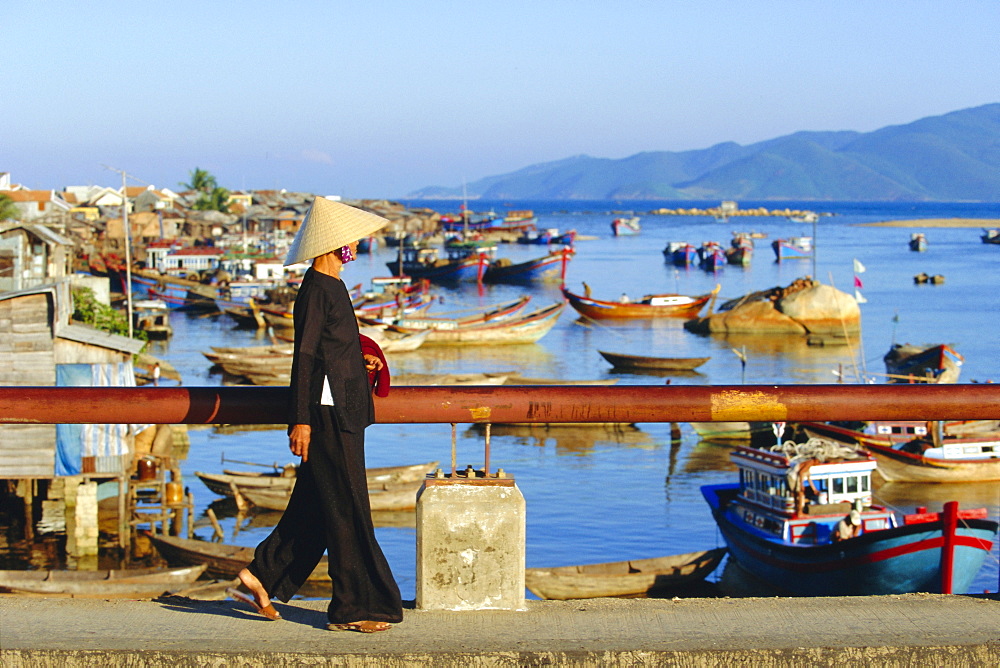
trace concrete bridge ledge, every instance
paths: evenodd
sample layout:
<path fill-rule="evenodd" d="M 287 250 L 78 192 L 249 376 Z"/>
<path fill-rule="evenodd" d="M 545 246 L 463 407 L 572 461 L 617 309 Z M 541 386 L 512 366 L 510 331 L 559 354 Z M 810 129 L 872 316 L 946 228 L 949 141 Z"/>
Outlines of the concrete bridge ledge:
<path fill-rule="evenodd" d="M 133 601 L 0 597 L 0 665 L 11 668 L 189 666 L 292 666 L 331 665 L 353 667 L 456 666 L 461 668 L 532 666 L 830 666 L 1000 666 L 1000 596 L 913 595 L 841 598 L 677 599 L 557 601 L 529 601 L 526 611 L 481 611 L 453 612 L 406 609 L 404 622 L 389 632 L 369 635 L 324 631 L 326 601 L 306 600 L 278 606 L 286 621 L 269 623 L 233 601 Z"/>

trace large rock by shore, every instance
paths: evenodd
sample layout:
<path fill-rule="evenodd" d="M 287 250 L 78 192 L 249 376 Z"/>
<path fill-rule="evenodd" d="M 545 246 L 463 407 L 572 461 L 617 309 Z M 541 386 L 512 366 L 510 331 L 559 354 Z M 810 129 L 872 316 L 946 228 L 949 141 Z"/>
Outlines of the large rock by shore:
<path fill-rule="evenodd" d="M 860 327 L 860 310 L 856 301 L 852 296 L 808 278 L 795 280 L 791 285 L 750 294 L 722 305 L 718 312 L 686 322 L 684 328 L 697 333 L 743 333 L 840 336 L 857 333 Z"/>

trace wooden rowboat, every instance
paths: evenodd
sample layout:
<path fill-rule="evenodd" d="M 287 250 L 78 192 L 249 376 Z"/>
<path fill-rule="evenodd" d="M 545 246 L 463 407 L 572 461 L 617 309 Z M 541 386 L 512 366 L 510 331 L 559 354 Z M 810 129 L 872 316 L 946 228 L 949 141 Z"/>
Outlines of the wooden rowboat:
<path fill-rule="evenodd" d="M 225 471 L 220 474 L 198 472 L 194 473 L 213 493 L 232 498 L 234 485 L 241 490 L 258 488 L 290 491 L 294 485 L 296 468 L 293 464 L 281 471 L 263 473 L 246 471 Z M 410 465 L 385 467 L 374 467 L 366 469 L 366 476 L 369 486 L 379 486 L 387 484 L 397 484 L 422 480 L 429 473 L 439 465 L 438 460 L 426 463 Z"/>
<path fill-rule="evenodd" d="M 525 570 L 525 585 L 531 592 L 543 599 L 563 600 L 615 596 L 636 596 L 667 591 L 704 578 L 718 566 L 726 551 L 725 547 L 710 550 L 655 558 L 550 568 L 530 568 Z"/>
<path fill-rule="evenodd" d="M 666 294 L 648 295 L 635 302 L 606 301 L 594 299 L 588 296 L 575 294 L 563 287 L 562 292 L 570 305 L 582 315 L 596 320 L 611 319 L 647 319 L 672 317 L 685 318 L 694 318 L 705 305 L 718 292 L 719 287 L 707 294 L 695 297 L 676 294 Z"/>
<path fill-rule="evenodd" d="M 394 484 L 386 484 L 368 488 L 371 511 L 396 510 L 407 510 L 415 508 L 417 493 L 422 485 L 424 480 Z M 268 510 L 284 510 L 287 506 L 291 493 L 291 489 L 285 490 L 261 488 L 244 488 L 236 486 L 240 493 L 248 502 L 257 507 Z"/>
<path fill-rule="evenodd" d="M 169 536 L 147 534 L 159 553 L 171 563 L 184 564 L 204 564 L 209 575 L 220 578 L 232 579 L 236 577 L 240 570 L 254 559 L 254 548 Z M 329 582 L 328 565 L 325 555 L 307 579 L 311 582 Z"/>
<path fill-rule="evenodd" d="M 475 325 L 446 328 L 433 328 L 424 345 L 500 345 L 533 343 L 538 341 L 554 327 L 565 306 L 565 302 L 559 302 L 526 314 L 499 320 L 495 320 Z M 405 332 L 410 330 L 404 325 L 389 325 L 390 330 Z"/>
<path fill-rule="evenodd" d="M 609 352 L 598 350 L 599 354 L 616 368 L 621 369 L 646 369 L 691 371 L 708 361 L 711 357 L 691 358 L 676 358 L 641 356 Z"/>
<path fill-rule="evenodd" d="M 206 571 L 206 564 L 167 569 L 160 568 L 110 569 L 90 571 L 55 570 L 0 570 L 0 590 L 16 593 L 37 594 L 77 597 L 126 598 L 150 598 L 158 596 L 169 590 L 192 583 Z"/>

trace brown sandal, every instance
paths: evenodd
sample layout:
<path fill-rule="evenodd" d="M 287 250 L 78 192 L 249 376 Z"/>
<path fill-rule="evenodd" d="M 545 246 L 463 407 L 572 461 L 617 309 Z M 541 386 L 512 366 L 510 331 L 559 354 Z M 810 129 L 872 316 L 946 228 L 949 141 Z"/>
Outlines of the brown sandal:
<path fill-rule="evenodd" d="M 346 631 L 350 631 L 364 633 L 374 633 L 391 629 L 392 625 L 386 622 L 366 620 L 347 623 L 331 623 L 327 625 L 327 630 Z"/>
<path fill-rule="evenodd" d="M 234 599 L 245 602 L 251 606 L 260 614 L 270 620 L 275 621 L 283 619 L 280 614 L 270 602 L 267 606 L 261 606 L 259 602 L 253 596 L 247 595 L 233 588 L 227 588 L 226 593 Z"/>

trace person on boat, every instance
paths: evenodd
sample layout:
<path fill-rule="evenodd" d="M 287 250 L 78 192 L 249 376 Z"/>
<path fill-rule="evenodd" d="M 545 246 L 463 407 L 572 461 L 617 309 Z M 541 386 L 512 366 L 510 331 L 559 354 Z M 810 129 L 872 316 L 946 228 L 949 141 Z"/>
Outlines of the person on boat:
<path fill-rule="evenodd" d="M 229 589 L 230 595 L 247 603 L 270 620 L 281 619 L 270 599 L 290 600 L 327 551 L 333 594 L 327 610 L 328 629 L 369 633 L 386 630 L 403 619 L 400 592 L 374 533 L 367 487 L 364 454 L 364 429 L 375 420 L 370 375 L 377 374 L 376 393 L 383 397 L 389 391 L 387 370 L 374 343 L 361 337 L 348 291 L 339 276 L 344 265 L 353 259 L 358 240 L 384 227 L 386 219 L 324 198 L 315 199 L 289 250 L 285 266 L 313 260 L 298 292 L 294 314 L 295 333 L 289 408 L 289 448 L 301 461 L 285 513 L 271 534 L 256 548 L 253 561 L 238 574 L 251 596 Z"/>
<path fill-rule="evenodd" d="M 619 300 L 620 303 L 625 304 L 630 303 L 630 299 L 627 293 L 622 293 L 622 294 Z"/>
<path fill-rule="evenodd" d="M 861 515 L 858 510 L 852 509 L 848 515 L 840 520 L 835 527 L 831 537 L 833 542 L 838 542 L 859 536 L 861 533 Z"/>
<path fill-rule="evenodd" d="M 794 501 L 796 515 L 803 515 L 807 501 L 807 493 L 810 491 L 809 498 L 814 499 L 818 499 L 819 493 L 815 487 L 809 475 L 809 471 L 815 460 L 810 459 L 799 462 L 788 469 L 786 476 L 787 484 L 792 493 Z"/>

